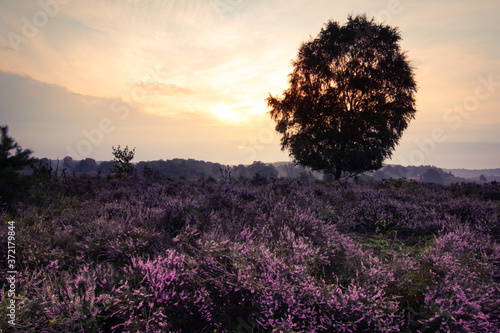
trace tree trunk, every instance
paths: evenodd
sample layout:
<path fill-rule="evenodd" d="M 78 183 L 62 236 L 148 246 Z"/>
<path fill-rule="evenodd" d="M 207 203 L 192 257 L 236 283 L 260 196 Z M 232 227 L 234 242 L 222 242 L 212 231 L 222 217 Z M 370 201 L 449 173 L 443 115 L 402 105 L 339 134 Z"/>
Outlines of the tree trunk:
<path fill-rule="evenodd" d="M 342 164 L 340 160 L 337 160 L 335 164 L 335 175 L 334 173 L 335 180 L 339 180 L 341 178 L 342 174 Z"/>

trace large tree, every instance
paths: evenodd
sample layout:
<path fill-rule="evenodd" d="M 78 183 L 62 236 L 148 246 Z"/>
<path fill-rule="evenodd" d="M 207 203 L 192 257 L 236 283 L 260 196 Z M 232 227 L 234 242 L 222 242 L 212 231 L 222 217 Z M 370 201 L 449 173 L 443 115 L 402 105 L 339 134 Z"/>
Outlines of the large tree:
<path fill-rule="evenodd" d="M 297 164 L 335 175 L 335 179 L 339 179 L 343 174 L 355 174 L 380 168 L 384 159 L 391 156 L 392 152 L 416 111 L 414 95 L 416 91 L 416 85 L 412 68 L 405 53 L 401 51 L 399 44 L 401 38 L 398 29 L 378 23 L 364 15 L 354 17 L 350 15 L 344 26 L 334 21 L 328 21 L 317 37 L 301 45 L 296 60 L 292 62 L 294 69 L 289 76 L 289 88 L 279 96 L 269 95 L 267 102 L 271 110 L 269 114 L 276 123 L 276 130 L 282 134 L 281 144 L 283 150 L 288 149 Z"/>

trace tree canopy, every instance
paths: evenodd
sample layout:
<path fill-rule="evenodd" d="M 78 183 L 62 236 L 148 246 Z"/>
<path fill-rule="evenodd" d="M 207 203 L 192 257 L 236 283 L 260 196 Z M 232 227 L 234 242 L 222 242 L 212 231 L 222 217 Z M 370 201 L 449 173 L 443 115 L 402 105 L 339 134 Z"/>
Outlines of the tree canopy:
<path fill-rule="evenodd" d="M 414 95 L 416 88 L 413 71 L 405 53 L 400 49 L 399 42 L 401 38 L 398 30 L 383 24 L 379 24 L 363 15 L 349 16 L 347 22 L 342 27 L 338 22 L 328 21 L 317 37 L 302 44 L 299 49 L 297 59 L 291 63 L 295 69 L 289 76 L 289 87 L 279 96 L 270 95 L 267 99 L 271 117 L 276 123 L 276 130 L 282 134 L 281 143 L 283 150 L 288 149 L 297 164 L 333 174 L 337 180 L 345 173 L 355 174 L 380 168 L 384 159 L 391 156 L 392 152 L 416 111 Z"/>
<path fill-rule="evenodd" d="M 8 126 L 0 126 L 0 170 L 16 171 L 28 166 L 34 162 L 34 159 L 31 157 L 32 151 L 28 149 L 23 150 L 14 139 L 8 136 Z M 16 151 L 14 155 L 12 151 Z"/>
<path fill-rule="evenodd" d="M 13 138 L 8 135 L 8 126 L 0 126 L 0 205 L 6 204 L 9 212 L 15 213 L 17 201 L 24 195 L 25 191 L 29 188 L 30 184 L 25 176 L 21 176 L 18 172 L 24 168 L 33 165 L 35 161 L 35 158 L 31 157 L 32 151 L 28 149 L 23 150 Z"/>
<path fill-rule="evenodd" d="M 134 167 L 131 162 L 135 155 L 135 148 L 130 151 L 127 145 L 122 151 L 119 144 L 118 148 L 112 147 L 114 159 L 113 162 L 113 167 L 111 171 L 117 178 L 122 178 L 131 176 L 134 171 Z"/>

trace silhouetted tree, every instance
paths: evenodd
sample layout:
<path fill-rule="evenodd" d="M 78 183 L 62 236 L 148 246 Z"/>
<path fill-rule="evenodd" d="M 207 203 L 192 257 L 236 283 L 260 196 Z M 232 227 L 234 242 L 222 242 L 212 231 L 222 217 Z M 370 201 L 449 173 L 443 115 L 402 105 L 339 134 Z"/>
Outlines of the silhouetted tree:
<path fill-rule="evenodd" d="M 273 165 L 269 164 L 267 165 L 261 162 L 257 161 L 255 161 L 255 162 L 247 167 L 248 173 L 250 177 L 255 177 L 258 173 L 261 177 L 268 178 L 274 178 L 278 177 L 279 173 Z"/>
<path fill-rule="evenodd" d="M 114 166 L 113 161 L 101 161 L 103 162 L 99 163 L 98 167 L 103 175 L 108 175 L 110 174 L 113 167 Z"/>
<path fill-rule="evenodd" d="M 31 165 L 35 160 L 35 159 L 31 157 L 32 151 L 28 149 L 22 149 L 14 140 L 14 139 L 8 136 L 8 126 L 0 126 L 0 133 L 1 137 L 0 146 L 0 170 L 4 171 L 7 170 L 17 171 Z M 10 151 L 15 150 L 15 155 Z"/>
<path fill-rule="evenodd" d="M 145 164 L 143 170 L 143 177 L 146 178 L 150 178 L 152 177 L 154 172 L 152 168 L 147 164 Z"/>
<path fill-rule="evenodd" d="M 122 178 L 131 176 L 134 171 L 134 167 L 131 163 L 131 161 L 134 157 L 135 153 L 135 148 L 130 151 L 127 145 L 122 151 L 119 144 L 118 148 L 112 147 L 114 159 L 113 162 L 113 168 L 110 173 L 114 174 L 116 178 Z"/>
<path fill-rule="evenodd" d="M 19 171 L 26 167 L 34 165 L 33 164 L 37 160 L 31 157 L 32 151 L 28 149 L 22 149 L 13 138 L 8 136 L 8 126 L 0 126 L 0 201 L 5 204 L 6 204 L 9 211 L 14 212 L 16 201 L 21 198 L 25 190 L 27 190 L 30 184 L 29 180 L 25 177 L 19 175 Z"/>
<path fill-rule="evenodd" d="M 297 58 L 293 63 L 294 69 L 289 78 L 289 88 L 283 92 L 282 97 L 270 95 L 267 100 L 271 117 L 276 123 L 276 130 L 282 134 L 281 144 L 283 150 L 287 148 L 297 164 L 335 175 L 335 179 L 339 179 L 343 173 L 355 174 L 380 168 L 384 159 L 390 156 L 410 120 L 414 118 L 416 85 L 413 72 L 405 54 L 401 51 L 398 43 L 401 38 L 397 29 L 367 19 L 365 15 L 354 17 L 350 16 L 346 24 L 341 27 L 336 21 L 329 21 L 316 38 L 304 43 L 300 46 Z"/>
<path fill-rule="evenodd" d="M 77 162 L 73 170 L 80 173 L 96 173 L 98 170 L 98 165 L 96 161 L 91 158 L 87 158 L 78 162 Z"/>
<path fill-rule="evenodd" d="M 44 182 L 48 182 L 50 181 L 53 174 L 52 161 L 47 158 L 40 158 L 42 159 L 38 159 L 36 164 L 32 165 L 33 173 L 33 174 L 37 180 L 38 181 Z"/>
<path fill-rule="evenodd" d="M 232 180 L 231 175 L 232 171 L 230 166 L 228 164 L 227 167 L 223 167 L 222 165 L 218 167 L 220 168 L 219 169 L 222 179 L 227 180 Z"/>
<path fill-rule="evenodd" d="M 63 158 L 63 168 L 65 168 L 71 171 L 74 169 L 77 164 L 78 163 L 71 158 L 73 157 L 67 156 Z"/>
<path fill-rule="evenodd" d="M 235 176 L 235 178 L 244 179 L 249 177 L 248 171 L 244 165 L 241 164 L 234 168 L 233 173 Z"/>

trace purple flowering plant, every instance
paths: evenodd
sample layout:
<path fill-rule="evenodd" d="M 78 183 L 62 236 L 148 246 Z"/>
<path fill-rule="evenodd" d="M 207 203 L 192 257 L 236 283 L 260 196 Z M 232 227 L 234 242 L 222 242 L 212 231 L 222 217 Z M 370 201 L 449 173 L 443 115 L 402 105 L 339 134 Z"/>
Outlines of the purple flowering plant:
<path fill-rule="evenodd" d="M 309 183 L 287 179 L 278 179 L 260 184 L 251 181 L 146 179 L 100 179 L 82 178 L 70 184 L 55 184 L 51 189 L 56 199 L 24 203 L 16 217 L 1 211 L 2 233 L 6 232 L 6 221 L 17 220 L 18 272 L 16 326 L 9 326 L 6 315 L 5 278 L 0 307 L 0 330 L 16 332 L 495 332 L 500 331 L 500 224 L 499 184 L 437 186 L 412 182 L 382 182 L 358 184 L 346 181 Z M 6 256 L 4 245 L 1 250 L 2 258 Z"/>

